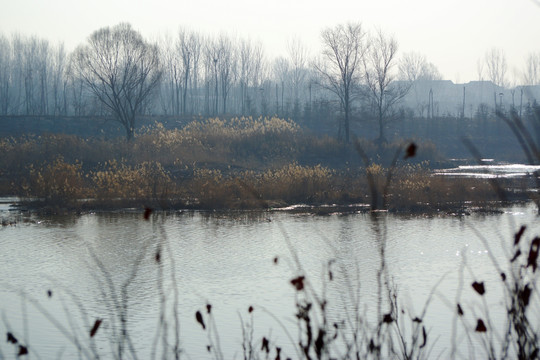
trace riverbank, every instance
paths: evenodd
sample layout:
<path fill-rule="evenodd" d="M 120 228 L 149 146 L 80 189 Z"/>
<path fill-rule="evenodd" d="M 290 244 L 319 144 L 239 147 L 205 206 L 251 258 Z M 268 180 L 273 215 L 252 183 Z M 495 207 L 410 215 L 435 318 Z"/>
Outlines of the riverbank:
<path fill-rule="evenodd" d="M 509 201 L 470 202 L 441 204 L 436 207 L 429 204 L 418 204 L 407 211 L 400 211 L 392 209 L 372 210 L 369 203 L 343 204 L 295 204 L 285 205 L 281 203 L 275 203 L 267 208 L 205 209 L 194 207 L 172 207 L 164 208 L 160 206 L 150 206 L 146 203 L 135 203 L 128 207 L 125 201 L 98 206 L 88 199 L 80 207 L 69 207 L 51 206 L 42 201 L 36 200 L 32 201 L 13 198 L 9 202 L 0 197 L 0 226 L 12 226 L 22 223 L 35 223 L 34 216 L 53 216 L 60 215 L 64 216 L 81 215 L 96 213 L 134 213 L 144 217 L 144 213 L 178 214 L 189 212 L 197 212 L 217 214 L 224 213 L 236 213 L 240 214 L 259 213 L 263 212 L 268 214 L 283 213 L 319 216 L 346 215 L 375 212 L 385 212 L 402 215 L 449 216 L 467 216 L 475 214 L 484 214 L 489 215 L 502 213 L 504 208 L 511 206 L 525 206 L 529 204 L 535 204 L 531 200 L 523 199 L 516 199 Z"/>
<path fill-rule="evenodd" d="M 284 168 L 259 174 L 254 173 L 225 176 L 215 171 L 208 171 L 190 179 L 185 179 L 177 183 L 168 178 L 165 191 L 155 192 L 157 185 L 149 186 L 143 182 L 121 184 L 121 179 L 127 177 L 125 170 L 123 174 L 113 173 L 102 175 L 100 184 L 88 181 L 73 186 L 48 174 L 46 181 L 40 173 L 38 180 L 39 191 L 33 196 L 18 196 L 14 202 L 19 210 L 42 213 L 83 213 L 99 211 L 114 211 L 128 209 L 143 211 L 148 208 L 158 211 L 199 210 L 207 211 L 240 210 L 283 210 L 321 214 L 362 212 L 376 210 L 397 213 L 445 213 L 466 214 L 471 212 L 488 211 L 512 204 L 538 200 L 538 192 L 534 186 L 534 180 L 529 176 L 502 178 L 451 176 L 443 176 L 420 166 L 400 168 L 391 170 L 372 165 L 365 173 L 338 172 L 320 167 L 311 168 L 290 165 Z M 78 179 L 89 178 L 82 174 L 76 174 Z M 60 187 L 62 183 L 69 191 Z"/>

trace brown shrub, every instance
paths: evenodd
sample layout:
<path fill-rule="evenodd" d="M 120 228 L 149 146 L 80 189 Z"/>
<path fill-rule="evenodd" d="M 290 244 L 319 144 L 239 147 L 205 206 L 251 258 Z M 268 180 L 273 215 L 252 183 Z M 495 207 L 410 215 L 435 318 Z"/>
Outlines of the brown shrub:
<path fill-rule="evenodd" d="M 61 204 L 71 204 L 76 200 L 86 197 L 88 193 L 84 183 L 84 178 L 81 170 L 82 166 L 81 162 L 69 163 L 65 162 L 63 157 L 59 156 L 57 159 L 50 163 L 39 167 L 29 166 L 28 171 L 29 172 L 28 181 L 22 185 L 23 193 L 28 197 L 36 197 L 44 199 L 47 203 L 56 205 Z"/>
<path fill-rule="evenodd" d="M 94 196 L 98 199 L 102 200 L 109 199 L 152 199 L 165 198 L 172 187 L 172 181 L 167 171 L 163 168 L 159 162 L 146 162 L 133 166 L 128 165 L 123 162 L 118 162 L 115 160 L 110 160 L 104 164 L 101 170 L 91 172 L 90 177 L 92 181 Z"/>

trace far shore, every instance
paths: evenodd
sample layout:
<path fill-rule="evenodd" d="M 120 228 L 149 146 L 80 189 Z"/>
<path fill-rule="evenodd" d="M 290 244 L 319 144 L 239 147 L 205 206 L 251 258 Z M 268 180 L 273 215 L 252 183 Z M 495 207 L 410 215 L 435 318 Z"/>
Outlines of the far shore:
<path fill-rule="evenodd" d="M 186 212 L 227 213 L 280 213 L 301 214 L 318 216 L 345 215 L 363 213 L 388 213 L 399 215 L 454 216 L 466 216 L 474 214 L 502 214 L 504 208 L 517 205 L 525 205 L 535 203 L 523 196 L 516 196 L 512 200 L 504 201 L 469 202 L 438 204 L 434 205 L 428 204 L 417 204 L 405 210 L 393 209 L 372 209 L 369 203 L 331 204 L 287 204 L 281 201 L 267 202 L 266 206 L 254 207 L 242 207 L 236 206 L 229 208 L 213 208 L 192 206 L 170 206 L 166 207 L 154 201 L 141 202 L 137 201 L 132 202 L 122 201 L 97 204 L 90 200 L 81 203 L 76 207 L 70 206 L 52 205 L 40 200 L 26 200 L 15 197 L 0 198 L 0 215 L 3 209 L 7 215 L 2 218 L 2 226 L 14 225 L 16 216 L 24 213 L 41 216 L 66 215 L 81 215 L 95 213 L 131 213 L 146 216 L 150 214 L 178 214 Z"/>

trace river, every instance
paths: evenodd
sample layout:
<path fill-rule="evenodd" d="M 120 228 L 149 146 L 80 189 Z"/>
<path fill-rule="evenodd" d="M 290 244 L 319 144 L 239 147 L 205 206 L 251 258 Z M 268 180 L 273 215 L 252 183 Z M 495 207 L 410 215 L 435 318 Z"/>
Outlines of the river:
<path fill-rule="evenodd" d="M 493 258 L 504 267 L 510 254 L 513 234 L 526 223 L 525 239 L 540 234 L 540 225 L 534 205 L 522 205 L 505 208 L 502 213 L 461 216 L 437 215 L 407 215 L 357 213 L 320 216 L 283 212 L 190 212 L 154 213 L 145 221 L 142 213 L 129 211 L 58 216 L 41 216 L 17 212 L 4 205 L 0 209 L 0 216 L 16 220 L 11 226 L 7 220 L 0 229 L 0 333 L 11 333 L 28 348 L 30 357 L 43 359 L 84 357 L 93 351 L 104 358 L 112 358 L 111 352 L 118 351 L 120 300 L 125 289 L 127 329 L 132 348 L 126 343 L 126 353 L 145 359 L 161 353 L 164 335 L 173 347 L 175 336 L 174 315 L 178 315 L 181 356 L 190 359 L 221 358 L 216 353 L 222 354 L 224 359 L 242 359 L 242 326 L 253 321 L 255 344 L 260 348 L 262 336 L 283 349 L 282 357 L 298 358 L 288 335 L 298 342 L 295 301 L 312 292 L 327 299 L 327 317 L 333 324 L 352 318 L 356 304 L 362 317 L 373 327 L 379 303 L 387 313 L 387 298 L 379 300 L 378 281 L 383 249 L 386 280 L 397 289 L 398 308 L 405 312 L 401 318 L 409 326 L 433 293 L 422 324 L 427 328 L 430 358 L 448 358 L 463 337 L 472 338 L 471 345 L 452 354 L 459 358 L 482 355 L 483 348 L 471 327 L 488 309 L 495 328 L 501 328 L 504 320 L 499 272 L 494 267 Z M 455 307 L 457 302 L 463 305 L 469 326 L 467 332 L 456 323 Z M 14 358 L 18 348 L 13 344 L 0 342 L 0 358 Z M 290 281 L 300 275 L 306 276 L 306 289 L 297 292 Z M 483 299 L 469 285 L 474 281 L 485 281 L 486 295 Z M 88 334 L 97 318 L 104 320 L 91 340 Z M 195 320 L 196 311 L 203 313 L 206 330 Z M 160 322 L 161 308 L 167 327 Z M 211 321 L 207 313 L 207 304 L 211 305 Z M 344 350 L 335 342 L 336 351 Z"/>

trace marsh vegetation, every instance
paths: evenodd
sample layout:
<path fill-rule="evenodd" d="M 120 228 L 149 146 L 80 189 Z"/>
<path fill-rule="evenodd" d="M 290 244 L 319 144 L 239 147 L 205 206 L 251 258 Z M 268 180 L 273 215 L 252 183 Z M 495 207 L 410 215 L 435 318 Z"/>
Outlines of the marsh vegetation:
<path fill-rule="evenodd" d="M 372 193 L 365 174 L 374 179 L 380 196 L 384 196 L 386 209 L 398 211 L 454 210 L 464 206 L 482 206 L 499 199 L 487 179 L 433 176 L 432 169 L 446 163 L 431 143 L 417 142 L 415 156 L 405 159 L 407 142 L 380 144 L 358 139 L 355 144 L 346 144 L 334 138 L 314 136 L 291 121 L 277 118 L 236 118 L 225 120 L 215 118 L 193 122 L 180 129 L 166 129 L 159 123 L 138 132 L 132 141 L 89 138 L 59 134 L 0 139 L 2 174 L 2 194 L 15 195 L 32 201 L 34 205 L 79 210 L 127 207 L 166 209 L 245 209 L 281 207 L 301 203 L 309 205 L 330 205 L 371 204 Z M 508 179 L 500 186 L 527 187 L 527 179 Z M 528 193 L 515 194 L 514 199 L 527 199 Z M 360 157 L 358 146 L 366 154 Z"/>

